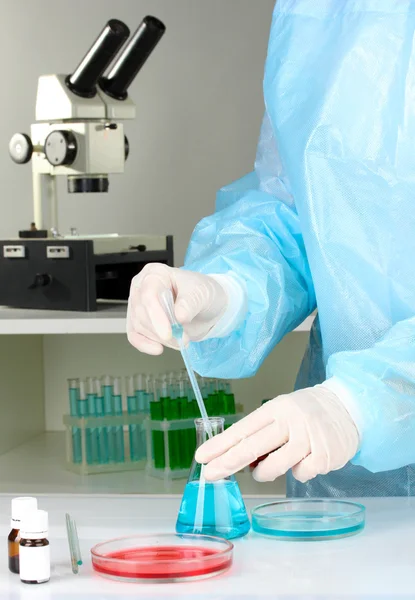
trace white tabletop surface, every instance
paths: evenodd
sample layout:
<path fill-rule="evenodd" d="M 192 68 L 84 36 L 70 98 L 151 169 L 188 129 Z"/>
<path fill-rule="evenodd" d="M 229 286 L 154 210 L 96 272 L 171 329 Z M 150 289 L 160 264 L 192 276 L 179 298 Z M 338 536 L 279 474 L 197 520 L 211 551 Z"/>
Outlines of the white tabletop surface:
<path fill-rule="evenodd" d="M 106 600 L 190 598 L 194 600 L 215 600 L 230 598 L 241 600 L 251 600 L 264 598 L 304 600 L 358 598 L 363 600 L 415 598 L 415 499 L 391 498 L 362 500 L 367 508 L 367 526 L 362 534 L 342 540 L 319 542 L 282 542 L 261 538 L 252 533 L 245 538 L 235 542 L 234 565 L 228 573 L 215 579 L 183 584 L 129 584 L 105 580 L 93 573 L 89 555 L 90 546 L 100 541 L 137 532 L 173 532 L 180 499 L 171 497 L 84 497 L 70 496 L 39 497 L 39 507 L 49 511 L 52 564 L 52 577 L 49 583 L 36 586 L 21 584 L 18 577 L 9 573 L 7 567 L 6 539 L 9 529 L 9 511 L 10 497 L 2 495 L 0 499 L 0 531 L 3 541 L 0 557 L 0 600 L 70 600 L 79 599 Z M 84 562 L 80 575 L 76 576 L 71 573 L 63 516 L 68 510 L 77 522 Z M 246 501 L 249 509 L 262 501 L 258 498 Z"/>

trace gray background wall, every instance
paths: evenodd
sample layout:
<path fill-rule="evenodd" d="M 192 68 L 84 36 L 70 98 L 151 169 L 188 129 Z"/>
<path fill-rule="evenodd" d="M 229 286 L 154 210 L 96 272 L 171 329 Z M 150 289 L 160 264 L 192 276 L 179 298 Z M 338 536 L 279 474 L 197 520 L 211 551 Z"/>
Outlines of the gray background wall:
<path fill-rule="evenodd" d="M 126 21 L 133 32 L 145 14 L 154 14 L 166 23 L 167 33 L 129 91 L 138 108 L 137 120 L 126 125 L 131 151 L 125 174 L 111 177 L 109 195 L 69 196 L 66 192 L 66 181 L 60 180 L 59 212 L 61 231 L 66 232 L 75 225 L 81 233 L 167 233 L 175 235 L 176 265 L 181 265 L 191 231 L 200 219 L 213 211 L 216 189 L 252 170 L 263 108 L 262 93 L 263 68 L 274 0 L 0 0 L 2 31 L 0 38 L 1 73 L 0 118 L 0 238 L 14 235 L 32 220 L 31 167 L 14 165 L 8 155 L 8 139 L 17 131 L 28 132 L 34 118 L 37 78 L 42 74 L 72 72 L 109 17 Z M 0 453 L 42 432 L 62 429 L 62 416 L 67 410 L 66 377 L 109 373 L 122 375 L 137 371 L 158 372 L 177 367 L 181 358 L 172 352 L 156 358 L 139 355 L 128 343 L 125 336 L 50 336 L 0 337 L 0 406 L 5 417 L 1 432 Z M 234 387 L 238 401 L 244 403 L 246 411 L 254 410 L 261 399 L 291 390 L 307 337 L 305 333 L 292 333 L 276 348 L 254 379 L 235 382 Z M 49 454 L 45 445 L 43 459 Z"/>
<path fill-rule="evenodd" d="M 62 231 L 76 225 L 82 233 L 117 231 L 121 233 L 171 233 L 175 236 L 176 264 L 180 266 L 193 227 L 204 216 L 213 211 L 216 190 L 252 169 L 263 108 L 262 91 L 263 68 L 274 0 L 73 0 L 69 2 L 61 0 L 1 0 L 2 35 L 0 39 L 3 92 L 0 97 L 0 164 L 1 180 L 0 209 L 0 236 L 11 236 L 32 220 L 31 167 L 14 165 L 8 155 L 8 141 L 15 131 L 28 131 L 34 117 L 37 78 L 40 74 L 71 72 L 109 18 L 116 17 L 126 22 L 133 31 L 146 14 L 153 14 L 165 22 L 168 31 L 129 91 L 138 108 L 137 120 L 126 125 L 131 151 L 125 175 L 110 177 L 110 191 L 107 195 L 71 196 L 66 193 L 66 181 L 60 180 L 59 214 Z M 163 360 L 139 357 L 122 336 L 84 339 L 49 336 L 44 340 L 46 423 L 47 430 L 62 428 L 62 415 L 66 408 L 65 378 L 76 374 L 80 376 L 102 372 L 127 373 L 146 368 L 160 372 L 175 360 L 168 352 Z M 262 398 L 291 390 L 307 335 L 296 333 L 290 335 L 271 356 L 253 381 L 236 383 L 237 397 L 251 411 Z M 86 361 L 79 348 L 88 348 Z"/>
<path fill-rule="evenodd" d="M 1 0 L 2 35 L 0 41 L 2 64 L 2 83 L 0 131 L 0 169 L 2 177 L 0 236 L 8 236 L 29 223 L 32 217 L 30 165 L 15 166 L 8 157 L 8 141 L 15 131 L 28 132 L 34 116 L 37 79 L 40 74 L 71 72 L 109 18 L 116 17 L 125 21 L 133 32 L 145 14 L 153 14 L 165 22 L 167 29 L 164 37 L 130 89 L 138 109 L 138 117 L 125 128 L 132 148 L 125 175 L 110 177 L 110 194 L 79 197 L 66 195 L 66 181 L 60 180 L 59 216 L 63 232 L 76 225 L 81 232 L 170 233 L 175 236 L 177 264 L 181 264 L 192 228 L 203 216 L 214 210 L 215 190 L 252 169 L 262 112 L 262 76 L 274 0 L 98 0 Z"/>

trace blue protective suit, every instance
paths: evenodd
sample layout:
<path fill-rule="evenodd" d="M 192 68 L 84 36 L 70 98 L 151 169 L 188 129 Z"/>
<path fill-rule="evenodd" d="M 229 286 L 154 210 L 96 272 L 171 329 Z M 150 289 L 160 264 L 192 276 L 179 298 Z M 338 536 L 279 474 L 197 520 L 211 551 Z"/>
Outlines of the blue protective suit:
<path fill-rule="evenodd" d="M 232 378 L 252 376 L 275 345 L 317 307 L 318 315 L 298 379 L 298 387 L 313 385 L 333 375 L 339 378 L 358 404 L 362 416 L 361 446 L 355 458 L 344 468 L 303 485 L 289 477 L 288 495 L 321 496 L 415 495 L 415 35 L 415 2 L 406 0 L 278 0 L 274 13 L 264 77 L 265 113 L 254 172 L 218 192 L 216 213 L 198 224 L 189 247 L 185 268 L 207 273 L 236 272 L 246 283 L 250 307 L 244 325 L 227 337 L 191 345 L 195 368 L 203 375 Z"/>

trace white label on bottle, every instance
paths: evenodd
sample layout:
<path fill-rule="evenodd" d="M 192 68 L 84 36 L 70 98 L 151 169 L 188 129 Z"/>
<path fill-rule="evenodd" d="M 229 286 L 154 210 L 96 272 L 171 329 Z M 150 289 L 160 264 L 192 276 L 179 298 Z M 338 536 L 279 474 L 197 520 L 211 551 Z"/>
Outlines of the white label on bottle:
<path fill-rule="evenodd" d="M 49 546 L 36 547 L 38 548 L 20 546 L 19 550 L 20 568 L 20 579 L 24 581 L 46 581 L 50 579 L 50 546 Z"/>

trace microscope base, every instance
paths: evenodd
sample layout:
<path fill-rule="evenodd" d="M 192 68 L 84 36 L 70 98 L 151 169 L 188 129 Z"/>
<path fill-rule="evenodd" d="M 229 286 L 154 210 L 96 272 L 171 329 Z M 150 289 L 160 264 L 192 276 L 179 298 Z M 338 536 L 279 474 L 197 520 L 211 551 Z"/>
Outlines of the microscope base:
<path fill-rule="evenodd" d="M 88 238 L 73 237 L 38 239 L 12 239 L 0 241 L 0 305 L 17 308 L 76 311 L 97 311 L 97 300 L 118 301 L 128 299 L 131 280 L 146 264 L 157 262 L 173 266 L 173 236 L 138 236 L 100 236 Z"/>

